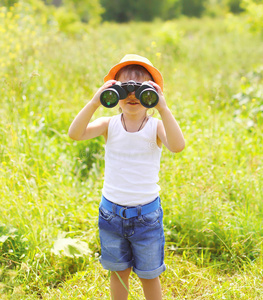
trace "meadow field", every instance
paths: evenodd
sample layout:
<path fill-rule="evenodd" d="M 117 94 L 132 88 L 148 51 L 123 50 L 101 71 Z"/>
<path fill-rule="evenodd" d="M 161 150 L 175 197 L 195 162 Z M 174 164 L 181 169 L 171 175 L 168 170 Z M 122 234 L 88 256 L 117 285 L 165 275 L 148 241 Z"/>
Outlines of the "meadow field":
<path fill-rule="evenodd" d="M 63 31 L 45 15 L 37 15 L 33 8 L 16 6 L 13 10 L 0 10 L 0 99 L 1 103 L 0 138 L 0 299 L 110 299 L 109 273 L 101 268 L 99 261 L 100 250 L 98 234 L 97 215 L 103 181 L 104 139 L 77 142 L 70 139 L 67 133 L 72 120 L 103 83 L 103 79 L 112 65 L 116 64 L 126 53 L 136 53 L 147 57 L 163 73 L 166 99 L 185 136 L 186 146 L 183 152 L 174 154 L 163 148 L 160 177 L 161 195 L 164 212 L 164 224 L 166 240 L 165 253 L 166 272 L 161 275 L 164 299 L 216 300 L 221 299 L 263 299 L 263 178 L 262 164 L 263 152 L 263 35 L 251 33 L 238 17 L 190 19 L 184 18 L 165 22 L 157 20 L 151 23 L 135 22 L 124 24 L 104 23 L 72 32 Z M 129 299 L 144 299 L 139 280 L 133 273 L 131 280 Z M 115 115 L 119 110 L 100 107 L 94 117 Z M 156 110 L 154 116 L 159 117 Z"/>

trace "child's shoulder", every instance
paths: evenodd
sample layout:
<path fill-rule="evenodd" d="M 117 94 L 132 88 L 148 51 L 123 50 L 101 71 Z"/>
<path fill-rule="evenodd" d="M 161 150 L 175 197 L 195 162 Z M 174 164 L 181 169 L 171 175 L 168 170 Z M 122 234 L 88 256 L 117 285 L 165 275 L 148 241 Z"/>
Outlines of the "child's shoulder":
<path fill-rule="evenodd" d="M 151 116 L 150 114 L 149 119 L 151 119 L 153 123 L 154 121 L 157 125 L 158 124 L 162 123 L 162 120 L 158 119 L 160 118 L 154 117 L 152 114 Z"/>
<path fill-rule="evenodd" d="M 102 132 L 106 132 L 109 126 L 110 120 L 113 118 L 111 117 L 100 117 L 94 120 L 94 121 L 90 123 L 89 127 L 92 128 L 99 128 L 97 129 L 104 131 Z"/>
<path fill-rule="evenodd" d="M 119 115 L 116 115 L 112 116 L 106 116 L 98 118 L 97 121 L 102 124 L 107 128 L 109 127 L 109 124 L 113 122 L 113 123 L 116 122 L 117 119 L 120 118 Z"/>
<path fill-rule="evenodd" d="M 108 118 L 104 120 L 109 122 L 108 123 L 112 122 L 110 123 L 118 122 L 118 120 L 121 120 L 121 114 L 116 114 L 118 115 L 114 115 L 110 117 L 106 117 L 104 118 Z"/>
<path fill-rule="evenodd" d="M 107 124 L 109 123 L 112 117 L 111 117 L 105 116 L 107 117 L 101 117 L 97 118 L 94 122 L 98 123 L 102 123 Z"/>

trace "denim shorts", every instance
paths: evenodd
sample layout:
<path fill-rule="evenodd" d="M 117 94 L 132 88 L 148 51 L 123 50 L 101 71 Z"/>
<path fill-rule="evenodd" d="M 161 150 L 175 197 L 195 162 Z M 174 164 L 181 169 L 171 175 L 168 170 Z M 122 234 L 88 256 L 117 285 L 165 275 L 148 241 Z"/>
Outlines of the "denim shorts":
<path fill-rule="evenodd" d="M 165 241 L 163 227 L 163 212 L 161 206 L 156 210 L 152 212 L 127 219 L 125 219 L 106 209 L 100 204 L 99 211 L 99 229 L 101 248 L 101 254 L 100 261 L 104 269 L 115 271 L 122 271 L 128 268 L 133 268 L 133 270 L 140 278 L 151 279 L 158 277 L 166 268 L 164 262 L 164 245 Z"/>

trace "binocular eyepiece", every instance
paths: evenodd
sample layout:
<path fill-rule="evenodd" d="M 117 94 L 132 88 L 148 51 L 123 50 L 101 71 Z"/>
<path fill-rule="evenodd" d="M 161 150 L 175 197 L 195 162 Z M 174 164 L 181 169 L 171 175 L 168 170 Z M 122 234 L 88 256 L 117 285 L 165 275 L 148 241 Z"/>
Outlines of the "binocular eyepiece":
<path fill-rule="evenodd" d="M 135 97 L 140 100 L 140 102 L 144 107 L 148 108 L 152 108 L 157 104 L 159 100 L 159 96 L 154 87 L 150 83 L 146 81 L 142 83 L 136 82 L 132 80 L 124 83 L 121 83 L 119 80 L 117 83 L 106 89 L 101 93 L 100 98 L 102 105 L 108 108 L 111 108 L 117 105 L 120 100 L 127 98 L 128 94 L 135 91 Z"/>

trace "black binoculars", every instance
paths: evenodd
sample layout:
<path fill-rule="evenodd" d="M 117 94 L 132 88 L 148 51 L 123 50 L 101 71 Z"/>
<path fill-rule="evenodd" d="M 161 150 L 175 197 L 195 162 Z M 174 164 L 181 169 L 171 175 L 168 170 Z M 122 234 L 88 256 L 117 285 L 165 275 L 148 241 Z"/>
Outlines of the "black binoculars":
<path fill-rule="evenodd" d="M 144 107 L 148 108 L 152 108 L 157 104 L 159 100 L 159 96 L 154 87 L 150 83 L 146 81 L 142 83 L 136 82 L 132 80 L 124 83 L 118 81 L 113 85 L 109 88 L 106 89 L 101 93 L 100 98 L 102 105 L 108 108 L 111 108 L 117 105 L 120 100 L 127 98 L 128 94 L 135 91 L 135 97 L 140 100 L 140 102 Z"/>

